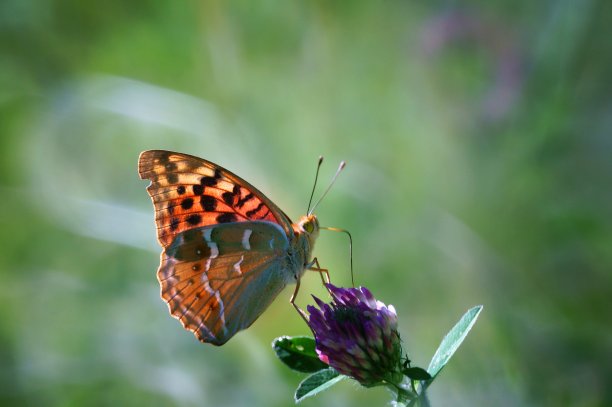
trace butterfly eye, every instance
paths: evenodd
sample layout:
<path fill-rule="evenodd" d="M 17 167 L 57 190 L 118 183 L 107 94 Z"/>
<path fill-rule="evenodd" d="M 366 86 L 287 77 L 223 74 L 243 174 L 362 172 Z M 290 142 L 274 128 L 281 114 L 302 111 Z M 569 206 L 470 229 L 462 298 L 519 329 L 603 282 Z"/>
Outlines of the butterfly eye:
<path fill-rule="evenodd" d="M 314 229 L 314 226 L 312 222 L 308 222 L 304 224 L 304 228 L 307 233 L 312 233 Z"/>

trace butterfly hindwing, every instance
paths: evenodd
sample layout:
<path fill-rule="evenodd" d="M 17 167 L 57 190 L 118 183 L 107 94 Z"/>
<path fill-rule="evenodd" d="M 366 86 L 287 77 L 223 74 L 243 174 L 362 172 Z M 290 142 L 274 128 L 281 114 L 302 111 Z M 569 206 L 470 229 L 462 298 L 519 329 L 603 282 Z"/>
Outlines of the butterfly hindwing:
<path fill-rule="evenodd" d="M 277 224 L 261 220 L 213 225 L 191 229 L 178 234 L 162 255 L 162 260 L 158 273 L 163 298 L 168 304 L 171 314 L 181 322 L 185 328 L 193 331 L 199 340 L 221 346 L 237 332 L 250 326 L 285 286 L 293 266 L 287 263 L 285 257 L 289 242 L 283 229 Z"/>
<path fill-rule="evenodd" d="M 218 224 L 262 220 L 279 224 L 287 235 L 292 233 L 291 222 L 282 211 L 259 191 L 247 182 L 229 171 L 203 159 L 185 154 L 161 150 L 151 150 L 141 153 L 139 160 L 139 174 L 142 179 L 148 179 L 152 182 L 147 188 L 154 204 L 158 239 L 163 248 L 168 247 L 177 235 L 188 230 Z"/>

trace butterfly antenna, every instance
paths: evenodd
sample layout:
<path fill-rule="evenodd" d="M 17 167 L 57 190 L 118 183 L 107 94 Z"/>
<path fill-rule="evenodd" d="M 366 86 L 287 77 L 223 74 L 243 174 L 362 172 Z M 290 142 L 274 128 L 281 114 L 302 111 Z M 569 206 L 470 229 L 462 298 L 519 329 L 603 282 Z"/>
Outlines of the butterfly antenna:
<path fill-rule="evenodd" d="M 316 172 L 315 179 L 310 197 L 307 210 L 306 213 L 309 213 L 310 208 L 315 190 L 318 178 L 320 168 L 323 161 L 323 156 L 319 156 Z"/>
<path fill-rule="evenodd" d="M 352 247 L 353 243 L 352 241 L 352 237 L 349 231 L 345 229 L 338 228 L 332 227 L 320 227 L 320 229 L 344 233 L 348 236 L 349 240 L 349 248 L 350 266 L 351 282 L 353 287 L 355 287 L 354 279 L 353 264 Z"/>
<path fill-rule="evenodd" d="M 306 213 L 309 215 L 313 213 L 316 208 L 326 195 L 328 193 L 332 186 L 335 182 L 339 174 L 343 169 L 346 165 L 346 161 L 342 161 L 339 166 L 338 169 L 335 174 L 326 190 L 312 208 Z"/>

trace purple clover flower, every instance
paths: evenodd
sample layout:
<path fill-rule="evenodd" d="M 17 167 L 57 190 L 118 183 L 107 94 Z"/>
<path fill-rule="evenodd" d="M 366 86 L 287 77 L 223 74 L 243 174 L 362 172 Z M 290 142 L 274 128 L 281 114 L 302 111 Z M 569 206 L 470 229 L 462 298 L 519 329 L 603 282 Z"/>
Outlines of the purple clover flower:
<path fill-rule="evenodd" d="M 376 300 L 367 288 L 338 288 L 331 284 L 325 284 L 332 297 L 332 302 L 328 304 L 313 296 L 319 308 L 310 305 L 306 308 L 310 314 L 309 324 L 315 336 L 317 352 L 320 360 L 332 367 L 340 373 L 353 378 L 368 387 L 385 383 L 399 383 L 403 377 L 401 370 L 401 348 L 400 339 L 397 329 L 397 317 L 394 307 Z"/>

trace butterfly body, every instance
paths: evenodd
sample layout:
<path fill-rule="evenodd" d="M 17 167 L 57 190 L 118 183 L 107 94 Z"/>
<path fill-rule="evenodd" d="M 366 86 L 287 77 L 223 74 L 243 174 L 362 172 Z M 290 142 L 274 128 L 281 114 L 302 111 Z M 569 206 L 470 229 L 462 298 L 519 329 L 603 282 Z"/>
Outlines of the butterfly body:
<path fill-rule="evenodd" d="M 305 270 L 311 267 L 312 252 L 319 229 L 316 215 L 306 215 L 295 224 L 273 203 L 253 186 L 227 170 L 210 162 L 190 155 L 160 150 L 142 152 L 139 161 L 140 178 L 152 180 L 147 189 L 154 203 L 158 238 L 163 249 L 158 274 L 162 298 L 167 302 L 171 314 L 196 335 L 200 341 L 222 346 L 237 332 L 250 326 L 287 284 L 298 282 Z"/>

